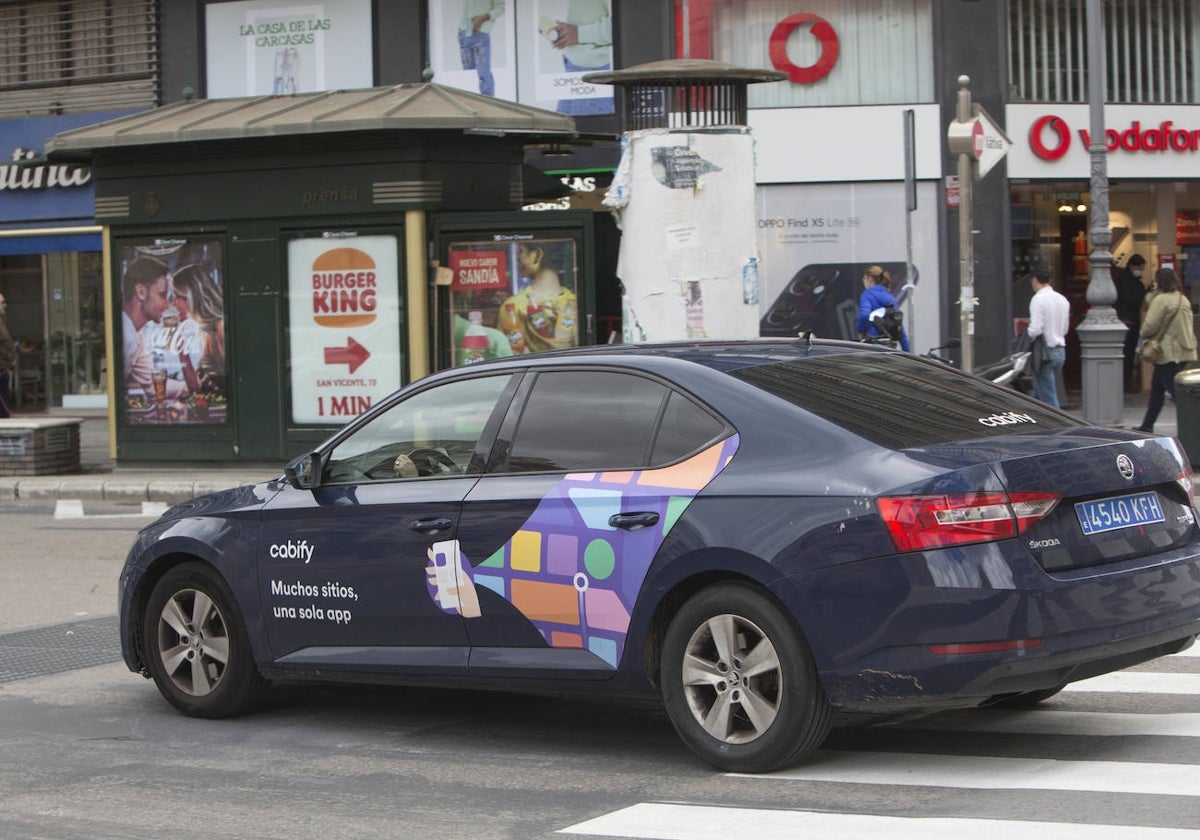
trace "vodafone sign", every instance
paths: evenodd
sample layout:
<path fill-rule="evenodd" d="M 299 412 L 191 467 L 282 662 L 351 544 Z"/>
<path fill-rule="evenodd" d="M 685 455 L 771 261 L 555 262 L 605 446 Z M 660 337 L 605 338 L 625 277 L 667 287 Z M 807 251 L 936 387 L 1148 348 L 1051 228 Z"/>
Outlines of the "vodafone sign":
<path fill-rule="evenodd" d="M 1108 152 L 1107 169 L 1112 177 L 1168 178 L 1175 180 L 1200 177 L 1200 108 L 1192 106 L 1108 106 L 1105 110 L 1105 146 Z M 1009 134 L 1018 140 L 1009 159 L 1009 177 L 1087 178 L 1090 173 L 1090 119 L 1087 105 L 1009 105 L 1007 111 Z"/>
<path fill-rule="evenodd" d="M 817 15 L 809 13 L 798 13 L 786 17 L 775 26 L 770 36 L 768 48 L 770 60 L 775 69 L 787 73 L 790 80 L 800 84 L 811 84 L 824 78 L 831 72 L 840 54 L 840 43 L 836 32 L 830 23 Z M 792 33 L 810 23 L 809 33 L 819 43 L 820 53 L 815 63 L 803 66 L 796 65 L 788 55 L 788 41 Z"/>
<path fill-rule="evenodd" d="M 292 240 L 288 246 L 288 324 L 292 422 L 308 424 L 340 424 L 361 413 L 401 385 L 400 310 L 397 237 L 391 236 L 357 236 L 341 238 L 313 238 Z"/>

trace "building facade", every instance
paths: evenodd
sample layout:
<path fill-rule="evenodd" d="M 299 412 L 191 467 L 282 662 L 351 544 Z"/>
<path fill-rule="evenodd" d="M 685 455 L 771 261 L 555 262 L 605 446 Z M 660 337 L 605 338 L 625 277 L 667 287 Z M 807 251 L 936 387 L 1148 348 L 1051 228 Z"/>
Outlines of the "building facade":
<path fill-rule="evenodd" d="M 109 41 L 129 48 L 109 52 L 131 63 L 77 78 L 75 65 L 105 54 L 80 34 L 89 2 L 56 4 L 55 51 L 38 51 L 37 2 L 0 3 L 11 36 L 0 42 L 0 83 L 8 126 L 31 119 L 106 120 L 114 114 L 197 99 L 231 99 L 417 83 L 424 80 L 571 116 L 592 142 L 530 143 L 525 163 L 574 186 L 574 193 L 520 202 L 539 216 L 567 210 L 607 215 L 599 200 L 620 160 L 620 144 L 602 140 L 621 131 L 619 93 L 585 82 L 586 73 L 673 58 L 702 58 L 787 72 L 788 80 L 751 87 L 749 121 L 755 140 L 762 335 L 806 330 L 850 339 L 863 268 L 879 263 L 892 273 L 918 353 L 958 335 L 960 267 L 954 160 L 945 142 L 963 74 L 974 97 L 1014 144 L 1006 159 L 974 185 L 974 357 L 983 363 L 1006 353 L 1030 297 L 1019 278 L 1035 265 L 1051 268 L 1082 318 L 1086 283 L 1088 179 L 1084 0 L 657 0 L 510 0 L 491 3 L 487 21 L 472 22 L 459 1 L 351 0 L 298 4 L 289 0 L 184 0 L 168 3 L 126 0 L 105 5 Z M 1117 2 L 1105 2 L 1106 90 L 1113 255 L 1120 264 L 1136 251 L 1154 265 L 1173 263 L 1193 291 L 1200 239 L 1198 67 L 1200 14 L 1191 1 Z M 82 303 L 105 270 L 120 275 L 120 258 L 111 246 L 102 259 L 99 239 L 107 220 L 74 208 L 40 216 L 24 194 L 11 211 L 0 203 L 1 244 L 24 239 L 28 253 L 6 254 L 0 264 L 0 288 L 16 306 L 24 340 L 65 348 L 64 357 L 83 358 L 68 377 L 62 359 L 29 361 L 43 371 L 42 405 L 61 405 L 66 394 L 105 390 L 98 368 L 115 346 L 88 349 L 100 306 Z M 593 264 L 595 340 L 605 341 L 620 313 L 614 233 L 581 258 Z M 35 156 L 10 169 L 5 184 L 31 178 L 40 154 L 32 141 L 5 153 Z M 17 229 L 33 226 L 91 238 L 64 245 Z M 403 316 L 436 320 L 470 316 L 451 306 Z M 57 298 L 77 298 L 75 319 L 52 315 Z M 430 348 L 431 366 L 455 363 L 455 349 Z M 1078 382 L 1078 350 L 1070 349 L 1067 386 Z M 286 264 L 287 243 L 275 241 L 279 264 Z M 434 242 L 432 260 L 450 260 Z M 74 271 L 73 286 L 53 279 Z M 281 370 L 293 362 L 282 350 Z M 402 380 L 423 371 L 405 368 Z"/>

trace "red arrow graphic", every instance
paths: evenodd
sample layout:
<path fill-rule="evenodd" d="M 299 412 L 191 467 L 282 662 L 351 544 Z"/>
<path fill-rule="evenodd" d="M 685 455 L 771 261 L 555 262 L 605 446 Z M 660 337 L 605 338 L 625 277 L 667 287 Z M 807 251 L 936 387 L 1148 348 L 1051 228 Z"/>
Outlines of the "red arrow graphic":
<path fill-rule="evenodd" d="M 326 365 L 349 363 L 349 373 L 354 373 L 370 356 L 369 351 L 351 337 L 347 337 L 347 347 L 330 347 L 324 348 L 324 359 Z"/>

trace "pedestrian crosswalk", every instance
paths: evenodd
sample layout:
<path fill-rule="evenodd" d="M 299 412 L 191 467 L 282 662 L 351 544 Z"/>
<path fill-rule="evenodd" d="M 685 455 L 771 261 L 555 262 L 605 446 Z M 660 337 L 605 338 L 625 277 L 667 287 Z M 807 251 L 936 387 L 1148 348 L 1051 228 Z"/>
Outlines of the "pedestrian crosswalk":
<path fill-rule="evenodd" d="M 1195 648 L 1136 668 L 1072 684 L 1059 696 L 1041 707 L 1028 711 L 974 710 L 941 714 L 889 733 L 899 733 L 877 750 L 869 738 L 850 738 L 851 748 L 823 749 L 803 764 L 770 775 L 724 774 L 729 782 L 770 783 L 772 795 L 762 797 L 768 807 L 747 807 L 755 788 L 730 787 L 729 802 L 640 801 L 562 829 L 560 834 L 662 840 L 727 840 L 738 837 L 839 840 L 873 837 L 921 840 L 1013 840 L 1200 840 L 1200 711 L 1200 648 Z M 985 806 L 1004 794 L 1007 802 L 1073 804 L 1057 822 L 1053 814 L 1059 808 L 1009 806 L 1010 814 Z M 810 807 L 779 807 L 779 785 L 795 785 L 793 799 Z M 902 803 L 896 807 L 863 814 L 858 801 Z M 1132 805 L 1092 814 L 1091 804 L 1113 800 Z M 839 792 L 841 806 L 827 802 L 830 789 Z M 936 807 L 958 790 L 955 806 Z M 872 795 L 853 796 L 856 786 Z"/>
<path fill-rule="evenodd" d="M 801 840 L 808 837 L 823 840 L 863 840 L 870 837 L 891 840 L 939 840 L 946 838 L 977 840 L 1165 840 L 1198 840 L 1200 831 L 1181 829 L 1088 824 L 1082 825 L 1055 822 L 951 818 L 891 817 L 856 814 L 833 814 L 820 812 L 693 805 L 643 803 L 566 829 L 559 833 L 658 840 L 729 840 L 733 838 L 753 838 L 757 840 Z"/>

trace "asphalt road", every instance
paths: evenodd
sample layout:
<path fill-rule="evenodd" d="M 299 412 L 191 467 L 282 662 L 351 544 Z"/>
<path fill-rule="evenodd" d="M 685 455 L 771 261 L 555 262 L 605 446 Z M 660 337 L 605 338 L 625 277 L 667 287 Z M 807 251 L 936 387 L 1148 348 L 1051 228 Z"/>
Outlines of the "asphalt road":
<path fill-rule="evenodd" d="M 47 507 L 0 506 L 0 838 L 173 838 L 527 838 L 560 836 L 693 838 L 1007 838 L 1200 840 L 1200 658 L 1190 652 L 1075 686 L 1033 712 L 961 711 L 889 728 L 837 731 L 814 760 L 785 773 L 755 778 L 715 772 L 691 757 L 658 709 L 489 693 L 350 686 L 279 685 L 264 709 L 241 719 L 214 722 L 183 718 L 166 705 L 150 682 L 125 670 L 115 654 L 115 579 L 140 518 L 53 519 Z"/>

